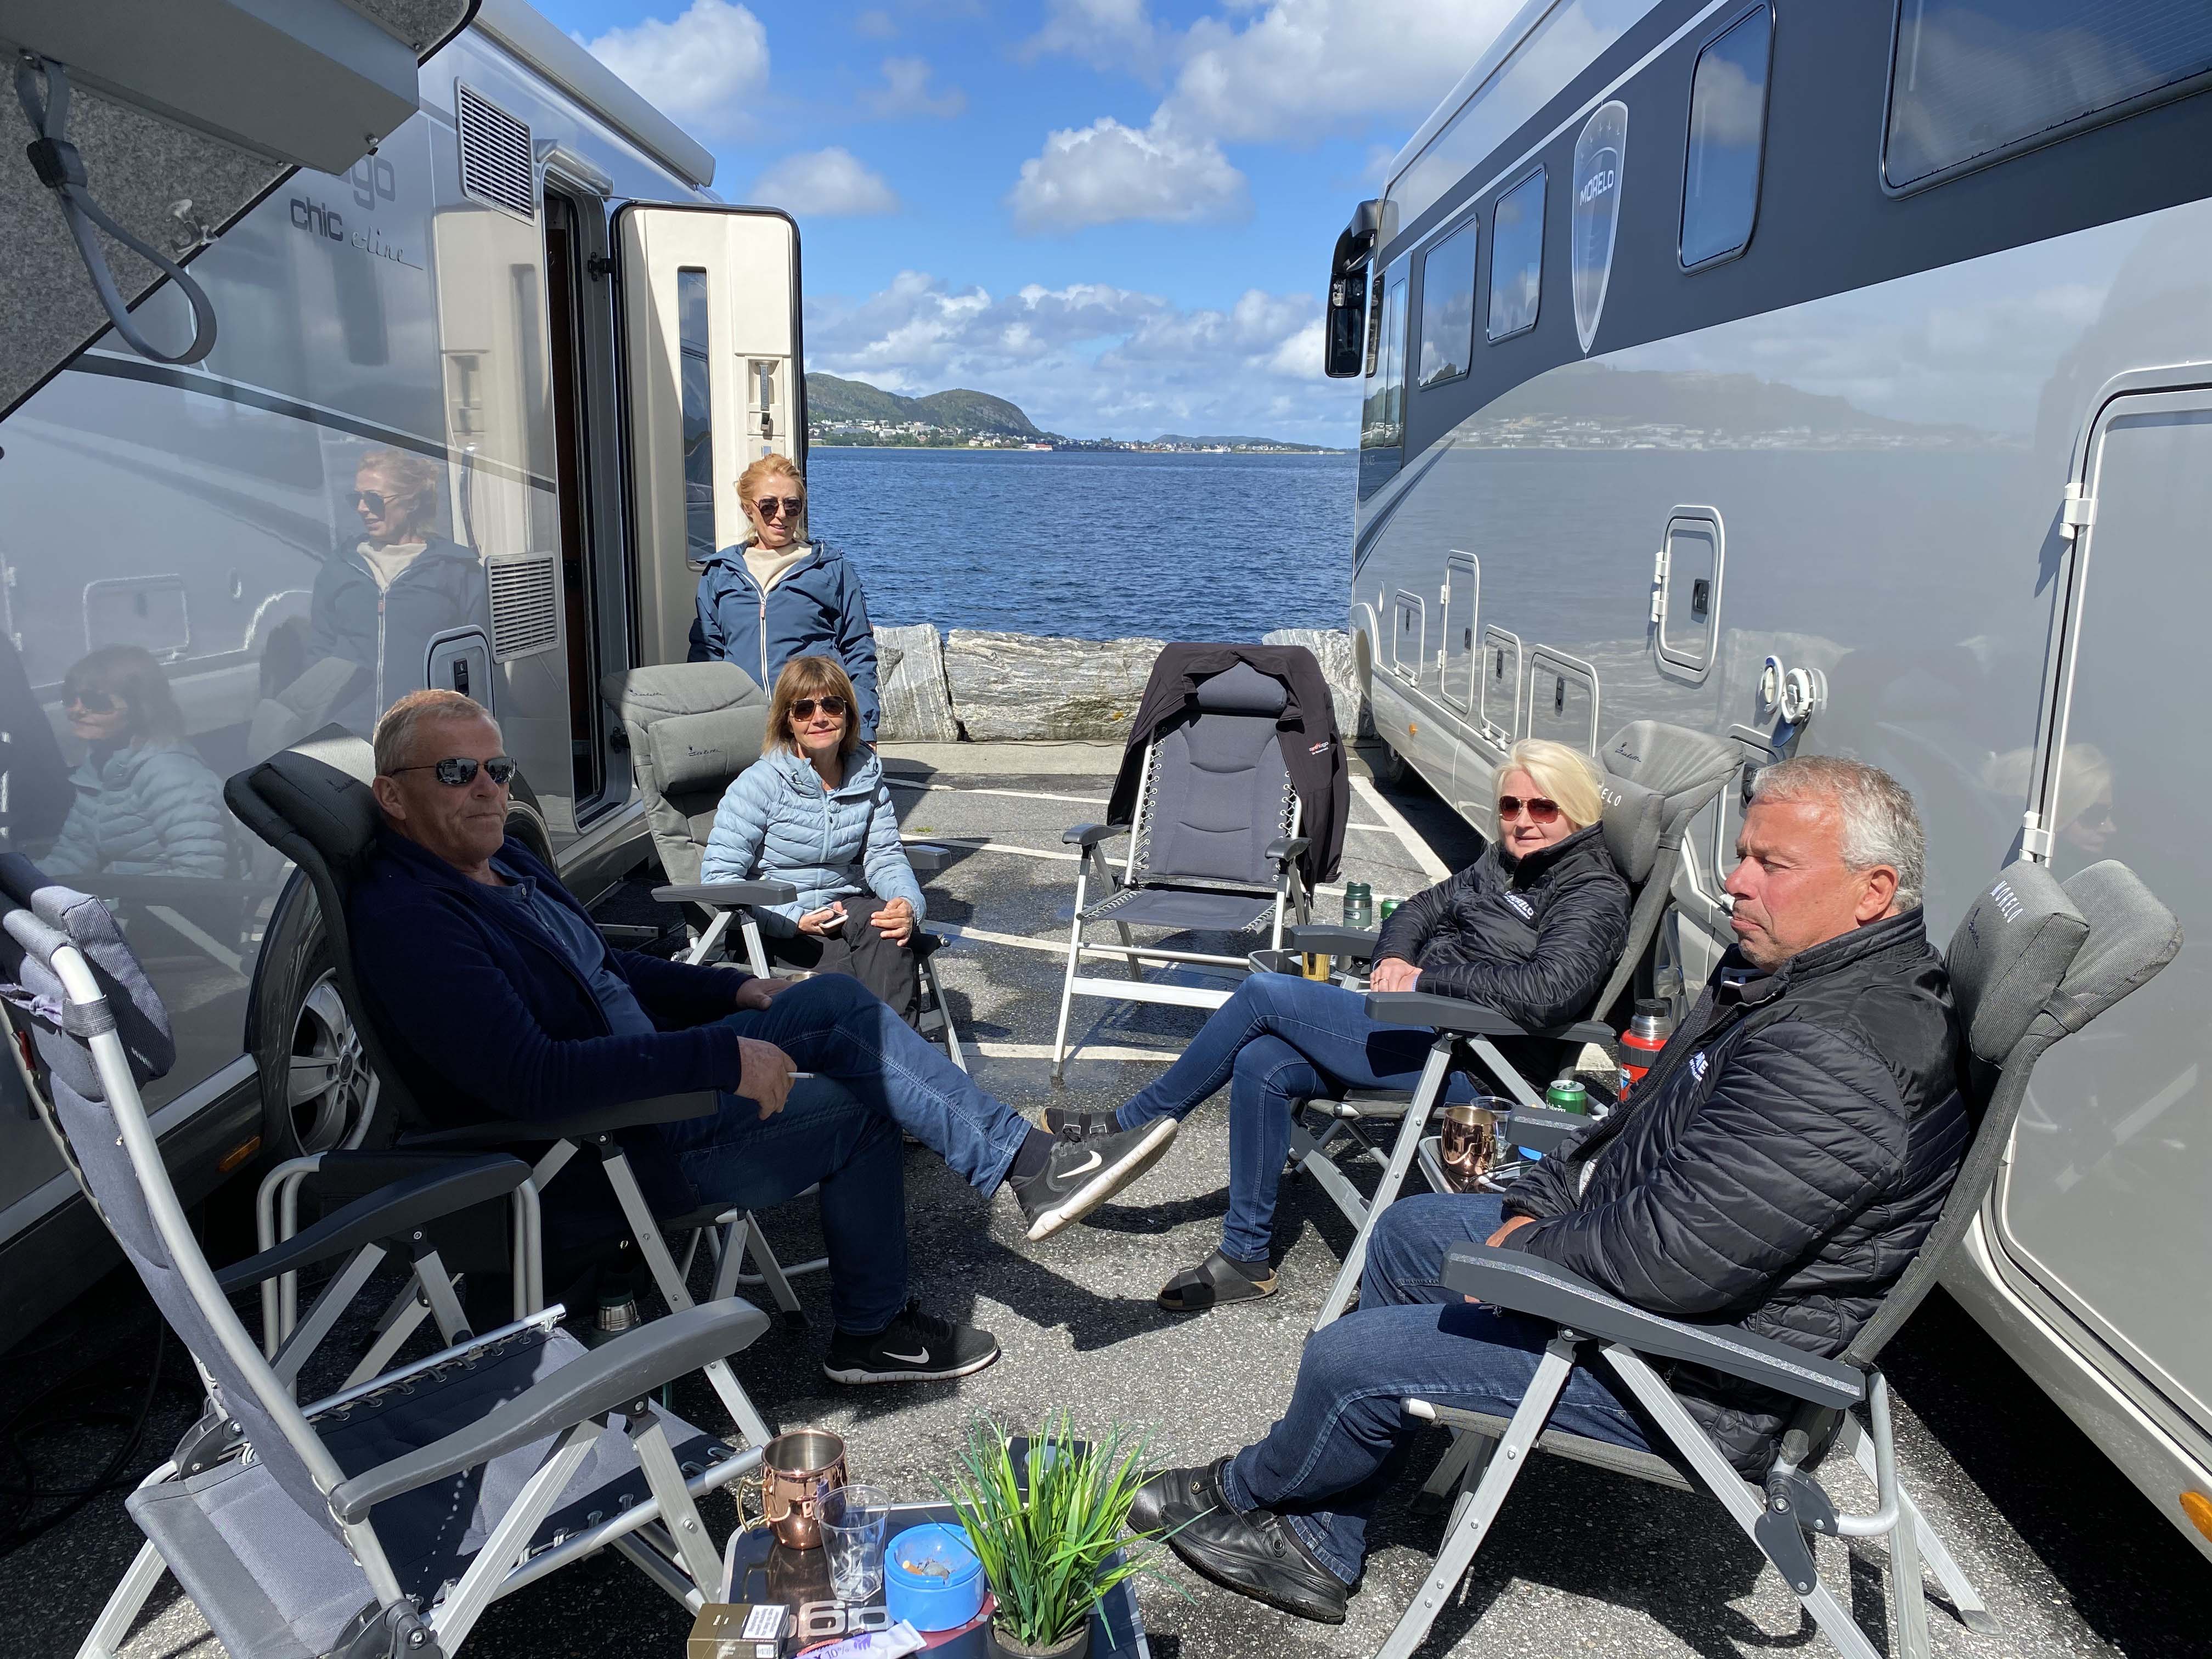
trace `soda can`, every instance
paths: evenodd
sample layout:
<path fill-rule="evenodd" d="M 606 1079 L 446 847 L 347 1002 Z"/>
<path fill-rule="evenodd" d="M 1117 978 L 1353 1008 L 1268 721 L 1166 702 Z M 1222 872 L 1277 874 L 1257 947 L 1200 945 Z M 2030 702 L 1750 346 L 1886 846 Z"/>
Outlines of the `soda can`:
<path fill-rule="evenodd" d="M 1554 1109 L 1587 1115 L 1589 1108 L 1588 1092 L 1584 1085 L 1575 1078 L 1562 1078 L 1553 1082 L 1546 1091 L 1546 1104 Z"/>
<path fill-rule="evenodd" d="M 1380 921 L 1386 925 L 1403 902 L 1396 897 L 1385 897 L 1379 902 L 1378 913 Z"/>

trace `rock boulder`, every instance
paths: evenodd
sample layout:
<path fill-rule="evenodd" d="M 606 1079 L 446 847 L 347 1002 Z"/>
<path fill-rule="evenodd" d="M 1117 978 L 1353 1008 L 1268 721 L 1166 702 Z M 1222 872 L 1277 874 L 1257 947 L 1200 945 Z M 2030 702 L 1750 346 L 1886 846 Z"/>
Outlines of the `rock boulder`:
<path fill-rule="evenodd" d="M 1262 636 L 1263 644 L 1304 646 L 1313 652 L 1331 688 L 1340 734 L 1348 741 L 1375 738 L 1376 732 L 1370 708 L 1358 675 L 1351 635 L 1345 631 L 1294 628 L 1275 630 Z"/>
<path fill-rule="evenodd" d="M 886 741 L 956 742 L 959 734 L 947 688 L 944 650 L 934 624 L 878 627 L 873 630 L 878 657 L 878 688 L 881 707 L 880 738 Z"/>
<path fill-rule="evenodd" d="M 945 642 L 943 661 L 953 714 L 968 738 L 973 741 L 1125 739 L 1162 640 L 1139 638 L 1098 641 L 956 628 Z"/>

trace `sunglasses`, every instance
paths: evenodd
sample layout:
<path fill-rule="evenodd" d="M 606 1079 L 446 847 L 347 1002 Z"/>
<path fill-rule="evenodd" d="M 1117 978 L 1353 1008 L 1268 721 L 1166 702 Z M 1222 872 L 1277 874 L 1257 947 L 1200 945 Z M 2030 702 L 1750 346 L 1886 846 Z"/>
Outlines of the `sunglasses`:
<path fill-rule="evenodd" d="M 1524 799 L 1511 795 L 1501 795 L 1498 801 L 1498 815 L 1501 823 L 1511 820 L 1521 814 L 1525 807 L 1529 821 L 1539 825 L 1551 823 L 1558 818 L 1560 809 L 1556 802 L 1540 798 Z"/>
<path fill-rule="evenodd" d="M 818 708 L 823 713 L 841 720 L 848 713 L 848 705 L 843 697 L 831 693 L 817 698 L 801 698 L 793 700 L 789 708 L 793 718 L 799 720 L 811 719 Z"/>
<path fill-rule="evenodd" d="M 360 508 L 365 508 L 371 516 L 380 517 L 385 516 L 388 505 L 387 498 L 380 493 L 374 491 L 356 491 L 354 496 L 355 506 Z"/>
<path fill-rule="evenodd" d="M 471 757 L 448 757 L 436 762 L 394 769 L 394 775 L 417 770 L 433 770 L 441 784 L 457 787 L 472 784 L 480 769 L 494 785 L 505 787 L 519 770 L 519 763 L 510 757 L 498 756 L 480 762 Z"/>
<path fill-rule="evenodd" d="M 798 516 L 804 507 L 803 498 L 784 497 L 781 498 L 770 497 L 756 501 L 753 504 L 756 512 L 763 520 Z"/>
<path fill-rule="evenodd" d="M 117 699 L 109 692 L 94 690 L 71 690 L 65 694 L 64 707 L 77 707 L 90 714 L 102 714 L 111 712 L 117 707 Z"/>

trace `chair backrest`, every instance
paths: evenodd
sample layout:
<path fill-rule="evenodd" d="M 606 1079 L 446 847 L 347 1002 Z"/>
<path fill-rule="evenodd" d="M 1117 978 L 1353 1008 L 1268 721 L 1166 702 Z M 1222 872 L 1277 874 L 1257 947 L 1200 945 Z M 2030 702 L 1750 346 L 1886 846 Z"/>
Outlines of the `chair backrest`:
<path fill-rule="evenodd" d="M 1263 856 L 1269 842 L 1291 832 L 1297 804 L 1279 744 L 1278 722 L 1288 698 L 1282 683 L 1241 662 L 1200 683 L 1186 718 L 1164 730 L 1152 744 L 1133 831 L 1131 872 L 1137 881 L 1199 881 L 1271 889 L 1276 878 L 1274 866 Z"/>
<path fill-rule="evenodd" d="M 379 1099 L 392 1122 L 416 1128 L 430 1127 L 393 1060 L 392 1047 L 356 978 L 345 913 L 355 885 L 362 878 L 381 817 L 370 787 L 375 767 L 370 744 L 334 724 L 226 781 L 224 799 L 240 822 L 300 868 L 311 884 L 331 946 L 339 989 L 379 1081 Z"/>
<path fill-rule="evenodd" d="M 2021 861 L 2005 868 L 1983 891 L 1956 928 L 1945 957 L 1959 1021 L 1972 1063 L 1961 1065 L 1964 1086 L 1978 1099 L 1979 1122 L 1934 1227 L 1882 1304 L 1839 1357 L 1847 1364 L 1869 1364 L 1933 1287 L 1948 1256 L 1984 1200 L 2010 1138 L 2036 1062 L 2051 1044 L 2076 1031 L 2154 977 L 2178 954 L 2183 938 L 2176 918 L 2124 864 L 2109 860 L 2091 866 L 2061 884 L 2046 866 Z"/>
<path fill-rule="evenodd" d="M 21 855 L 4 854 L 0 861 L 0 992 L 11 1008 L 10 1021 L 30 1034 L 45 1068 L 44 1089 L 33 1091 L 62 1136 L 88 1195 L 162 1315 L 205 1371 L 215 1399 L 292 1500 L 319 1525 L 337 1533 L 319 1484 L 283 1425 L 289 1418 L 305 1441 L 319 1448 L 214 1279 L 160 1159 L 136 1085 L 165 1073 L 175 1056 L 167 1012 L 107 909 L 100 901 L 49 881 Z M 74 945 L 93 971 L 126 1052 L 131 1085 L 123 1097 L 112 1097 L 90 1052 L 94 1032 L 70 1016 L 53 955 L 63 944 Z M 127 1141 L 135 1140 L 150 1163 L 138 1162 Z"/>
<path fill-rule="evenodd" d="M 633 768 L 647 807 L 647 820 L 665 875 L 672 883 L 688 885 L 699 880 L 704 848 L 722 794 L 737 775 L 760 757 L 769 700 L 767 694 L 736 664 L 719 661 L 661 665 L 605 676 L 602 693 L 620 711 L 629 739 Z"/>

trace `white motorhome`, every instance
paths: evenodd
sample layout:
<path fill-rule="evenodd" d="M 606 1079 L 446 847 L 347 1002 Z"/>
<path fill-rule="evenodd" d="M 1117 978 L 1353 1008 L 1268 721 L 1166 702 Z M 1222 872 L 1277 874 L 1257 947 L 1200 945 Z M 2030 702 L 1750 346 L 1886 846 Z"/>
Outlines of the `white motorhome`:
<path fill-rule="evenodd" d="M 179 1060 L 147 1099 L 188 1200 L 239 1166 L 359 1139 L 372 1116 L 369 1082 L 333 980 L 312 896 L 218 806 L 222 778 L 333 718 L 362 732 L 392 698 L 424 684 L 458 687 L 492 706 L 521 765 L 514 828 L 589 896 L 644 856 L 643 823 L 619 720 L 600 695 L 607 674 L 685 656 L 696 578 L 690 556 L 738 539 L 737 473 L 767 449 L 804 456 L 799 236 L 787 215 L 719 203 L 709 154 L 521 0 L 430 5 L 388 0 L 387 28 L 438 12 L 471 21 L 420 64 L 413 111 L 345 173 L 269 170 L 275 186 L 188 263 L 219 319 L 213 353 L 187 367 L 148 360 L 108 333 L 19 398 L 0 422 L 0 692 L 6 844 L 115 902 L 175 1021 Z M 47 1134 L 21 1100 L 0 1109 L 0 1332 L 25 1330 L 112 1260 Z M 362 550 L 364 522 L 407 496 L 417 555 L 396 575 Z M 173 282 L 138 307 L 138 327 L 173 356 L 193 334 L 185 293 Z M 60 217 L 24 171 L 25 224 L 58 229 Z M 210 231 L 186 202 L 173 216 L 181 253 Z M 86 101 L 87 155 L 119 118 Z M 191 0 L 226 27 L 245 14 Z M 74 263 L 61 291 L 92 290 Z"/>
<path fill-rule="evenodd" d="M 1329 369 L 1366 384 L 1349 615 L 1379 731 L 1390 750 L 1485 833 L 1504 745 L 1531 734 L 1595 750 L 1628 720 L 1658 717 L 1734 739 L 1750 772 L 1796 750 L 1865 757 L 1912 788 L 1929 830 L 1931 933 L 1944 939 L 1981 883 L 2022 853 L 2067 874 L 2100 857 L 2124 859 L 2180 916 L 2190 941 L 2162 978 L 2044 1060 L 1991 1199 L 1948 1275 L 1951 1290 L 2204 1553 L 2212 1553 L 2212 890 L 2196 843 L 2211 813 L 2193 685 L 2212 583 L 2212 8 L 2136 1 L 1923 0 L 1845 6 L 1798 0 L 1533 0 L 1411 141 L 1339 241 L 1332 272 Z M 1731 790 L 1694 830 L 1650 985 L 1694 990 L 1730 938 L 1720 893 L 1742 805 Z"/>

